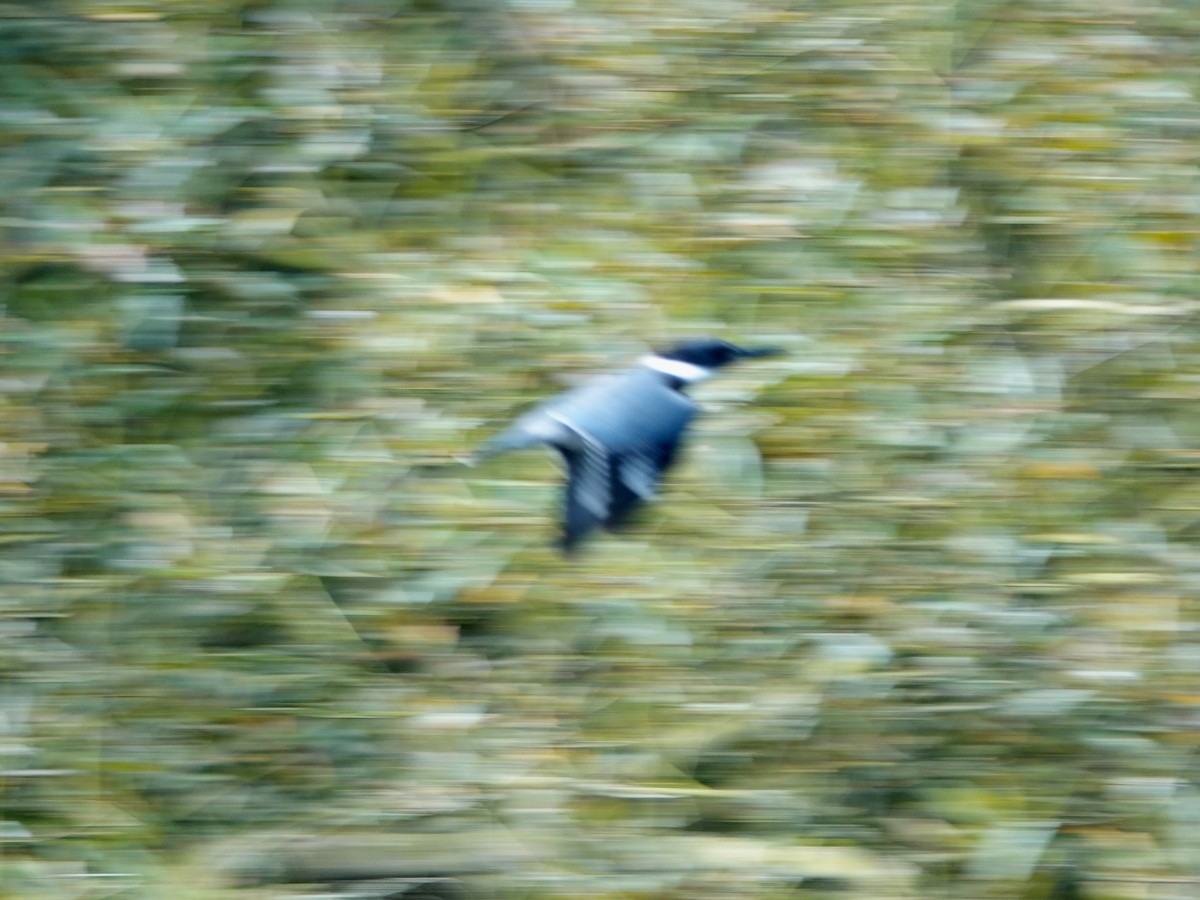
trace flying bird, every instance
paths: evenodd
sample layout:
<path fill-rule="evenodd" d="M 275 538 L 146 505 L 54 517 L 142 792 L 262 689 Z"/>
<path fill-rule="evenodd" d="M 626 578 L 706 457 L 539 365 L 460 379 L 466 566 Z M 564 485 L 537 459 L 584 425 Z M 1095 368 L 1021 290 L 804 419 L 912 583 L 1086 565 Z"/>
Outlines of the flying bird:
<path fill-rule="evenodd" d="M 516 420 L 511 427 L 488 441 L 476 455 L 475 461 L 542 442 L 562 454 L 567 470 L 564 517 L 559 546 L 568 553 L 595 527 L 613 528 L 621 525 L 640 504 L 655 494 L 662 476 L 675 460 L 684 434 L 698 407 L 684 391 L 687 386 L 710 377 L 717 369 L 745 359 L 777 355 L 777 348 L 744 349 L 717 338 L 691 339 L 644 357 L 639 366 L 623 372 L 602 376 L 548 400 Z"/>

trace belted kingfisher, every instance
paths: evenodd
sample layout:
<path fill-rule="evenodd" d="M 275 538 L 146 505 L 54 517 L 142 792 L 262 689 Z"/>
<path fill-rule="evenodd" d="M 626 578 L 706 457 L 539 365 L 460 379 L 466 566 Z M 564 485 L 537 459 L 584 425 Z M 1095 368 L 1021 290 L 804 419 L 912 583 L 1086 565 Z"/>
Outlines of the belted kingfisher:
<path fill-rule="evenodd" d="M 476 461 L 510 450 L 544 442 L 562 455 L 567 468 L 564 520 L 559 546 L 569 553 L 586 534 L 598 526 L 610 528 L 623 524 L 641 502 L 655 495 L 661 477 L 674 461 L 682 438 L 698 407 L 683 391 L 687 385 L 706 379 L 719 368 L 744 359 L 776 355 L 782 351 L 775 348 L 743 349 L 720 339 L 702 338 L 681 342 L 667 350 L 644 357 L 638 367 L 614 375 L 602 376 L 549 400 L 517 419 L 510 428 L 488 441 L 475 457 Z"/>

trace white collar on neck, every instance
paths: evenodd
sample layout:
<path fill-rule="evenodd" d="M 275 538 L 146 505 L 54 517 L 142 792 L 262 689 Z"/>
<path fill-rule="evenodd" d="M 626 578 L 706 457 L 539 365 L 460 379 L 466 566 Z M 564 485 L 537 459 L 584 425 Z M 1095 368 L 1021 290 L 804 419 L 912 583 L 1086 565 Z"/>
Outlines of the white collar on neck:
<path fill-rule="evenodd" d="M 705 380 L 711 376 L 711 371 L 705 367 L 652 354 L 643 357 L 640 362 L 646 367 L 662 373 L 686 383 L 694 383 Z"/>

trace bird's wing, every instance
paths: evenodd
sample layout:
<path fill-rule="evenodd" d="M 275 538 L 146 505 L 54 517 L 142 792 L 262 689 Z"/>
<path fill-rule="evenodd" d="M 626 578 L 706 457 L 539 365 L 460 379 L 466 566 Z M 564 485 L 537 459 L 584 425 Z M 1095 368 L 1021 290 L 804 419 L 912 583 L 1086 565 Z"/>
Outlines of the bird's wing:
<path fill-rule="evenodd" d="M 674 461 L 687 424 L 686 420 L 679 424 L 679 431 L 672 436 L 665 436 L 658 443 L 648 444 L 614 459 L 613 478 L 613 498 L 607 525 L 620 526 L 642 502 L 654 496 L 657 492 L 663 475 Z"/>
<path fill-rule="evenodd" d="M 598 526 L 619 525 L 641 502 L 655 494 L 663 472 L 672 464 L 682 437 L 697 408 L 689 398 L 666 385 L 658 374 L 641 369 L 630 373 L 597 380 L 557 398 L 540 408 L 537 413 L 557 426 L 557 435 L 543 439 L 562 454 L 568 469 L 562 548 L 570 550 L 583 536 Z"/>
<path fill-rule="evenodd" d="M 695 404 L 683 394 L 671 389 L 653 376 L 638 379 L 620 407 L 620 416 L 612 421 L 598 423 L 594 428 L 598 440 L 609 450 L 610 505 L 603 524 L 607 526 L 620 526 L 641 503 L 657 493 L 662 476 L 674 461 L 683 436 L 696 411 Z"/>
<path fill-rule="evenodd" d="M 599 525 L 609 520 L 614 500 L 612 473 L 613 459 L 603 445 L 586 435 L 576 432 L 580 439 L 574 447 L 558 446 L 567 464 L 568 474 L 565 498 L 564 521 L 561 543 L 564 550 L 571 550 L 582 537 Z"/>

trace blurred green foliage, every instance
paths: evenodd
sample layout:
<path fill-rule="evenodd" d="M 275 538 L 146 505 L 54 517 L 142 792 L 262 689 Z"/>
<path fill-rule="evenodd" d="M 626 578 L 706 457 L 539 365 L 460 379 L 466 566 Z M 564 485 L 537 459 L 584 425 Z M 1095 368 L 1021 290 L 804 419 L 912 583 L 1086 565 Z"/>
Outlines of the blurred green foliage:
<path fill-rule="evenodd" d="M 0 324 L 0 772 L 0 897 L 31 898 L 302 896 L 512 897 L 1193 898 L 1200 889 L 1200 486 L 1198 295 L 1200 20 L 1192 3 L 1050 0 L 923 2 L 640 0 L 34 0 L 0 3 L 0 210 L 5 267 Z M 466 471 L 453 460 L 570 374 L 626 362 L 651 344 L 702 332 L 785 344 L 788 358 L 743 369 L 699 392 L 709 409 L 686 460 L 640 526 L 565 562 L 549 551 L 558 475 L 537 453 Z"/>

